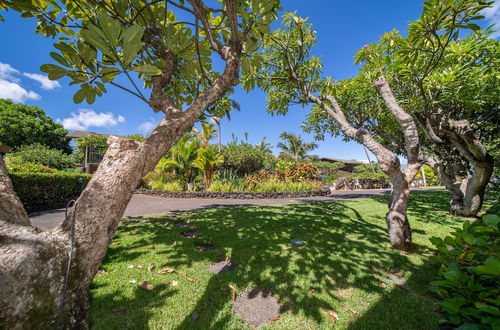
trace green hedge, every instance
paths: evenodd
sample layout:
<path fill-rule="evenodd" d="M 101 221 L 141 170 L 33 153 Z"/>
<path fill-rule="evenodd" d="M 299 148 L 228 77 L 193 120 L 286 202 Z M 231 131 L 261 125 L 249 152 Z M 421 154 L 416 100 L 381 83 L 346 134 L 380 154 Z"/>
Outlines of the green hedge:
<path fill-rule="evenodd" d="M 15 173 L 8 173 L 12 182 L 15 191 L 23 203 L 29 203 L 35 201 L 67 199 L 78 196 L 91 178 L 91 174 L 58 172 L 52 173 L 36 173 L 19 172 Z"/>

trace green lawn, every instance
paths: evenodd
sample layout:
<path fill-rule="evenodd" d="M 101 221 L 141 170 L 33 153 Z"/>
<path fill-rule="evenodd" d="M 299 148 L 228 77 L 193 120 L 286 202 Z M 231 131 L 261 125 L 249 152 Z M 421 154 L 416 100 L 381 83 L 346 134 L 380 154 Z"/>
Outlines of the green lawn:
<path fill-rule="evenodd" d="M 447 216 L 447 193 L 442 191 L 426 191 L 412 194 L 409 214 L 416 250 L 408 255 L 390 249 L 385 228 L 386 197 L 379 197 L 319 203 L 258 207 L 231 207 L 187 212 L 178 217 L 167 216 L 124 218 L 102 267 L 108 273 L 96 276 L 91 291 L 91 318 L 95 329 L 243 329 L 250 328 L 245 322 L 233 314 L 230 285 L 237 289 L 238 294 L 255 286 L 269 290 L 279 299 L 284 311 L 280 319 L 267 325 L 268 329 L 437 329 L 439 318 L 429 287 L 435 271 L 427 259 L 431 255 L 429 237 L 444 236 L 464 220 Z M 238 266 L 233 272 L 214 276 L 208 269 L 209 264 L 230 257 Z M 201 233 L 200 238 L 184 238 L 180 233 L 186 229 L 172 226 L 178 221 L 193 221 L 195 230 Z M 397 273 L 407 280 L 407 285 L 396 286 L 386 277 L 391 273 Z M 201 241 L 214 243 L 216 249 L 209 251 L 199 251 L 194 245 Z M 166 267 L 175 268 L 175 273 L 158 275 L 156 271 Z M 154 289 L 149 291 L 137 286 L 142 281 L 153 283 Z M 294 238 L 306 241 L 304 246 L 293 246 L 289 241 Z M 334 310 L 339 318 L 335 323 L 331 320 L 326 310 Z M 190 318 L 195 311 L 201 316 L 196 322 Z M 142 265 L 142 269 L 129 269 L 127 265 Z M 146 267 L 152 262 L 156 266 L 151 273 Z M 172 286 L 174 280 L 179 284 Z"/>

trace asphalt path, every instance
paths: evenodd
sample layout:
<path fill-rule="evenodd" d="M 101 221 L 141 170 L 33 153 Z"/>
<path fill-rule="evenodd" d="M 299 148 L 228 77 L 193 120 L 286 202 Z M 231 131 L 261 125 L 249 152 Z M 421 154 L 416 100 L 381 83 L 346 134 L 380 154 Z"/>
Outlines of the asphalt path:
<path fill-rule="evenodd" d="M 168 198 L 139 194 L 134 194 L 125 211 L 123 217 L 129 217 L 146 215 L 151 214 L 158 214 L 197 209 L 201 209 L 221 207 L 238 206 L 271 205 L 277 205 L 299 203 L 303 203 L 338 200 L 367 197 L 386 194 L 390 194 L 390 189 L 372 189 L 370 190 L 336 191 L 330 195 L 313 197 L 299 198 L 261 199 L 211 199 L 189 198 Z M 64 219 L 64 208 L 34 213 L 29 215 L 32 225 L 43 230 L 54 228 Z"/>

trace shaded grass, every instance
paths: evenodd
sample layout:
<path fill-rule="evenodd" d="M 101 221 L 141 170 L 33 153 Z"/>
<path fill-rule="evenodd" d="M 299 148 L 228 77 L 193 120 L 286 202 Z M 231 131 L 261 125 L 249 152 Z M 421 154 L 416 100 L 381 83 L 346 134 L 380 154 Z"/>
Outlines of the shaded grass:
<path fill-rule="evenodd" d="M 179 217 L 165 216 L 127 218 L 121 224 L 101 268 L 109 273 L 95 277 L 91 292 L 91 317 L 94 329 L 246 329 L 251 327 L 233 314 L 230 285 L 237 289 L 238 294 L 255 286 L 270 290 L 283 306 L 284 312 L 279 320 L 268 324 L 268 329 L 347 329 L 437 329 L 439 319 L 433 298 L 429 294 L 429 283 L 433 278 L 435 270 L 427 260 L 431 253 L 428 239 L 433 236 L 444 236 L 464 220 L 447 215 L 448 201 L 446 191 L 425 191 L 412 193 L 409 215 L 414 234 L 415 252 L 404 254 L 390 248 L 385 228 L 386 196 L 341 201 L 274 206 L 228 207 L 186 212 Z M 207 266 L 229 257 L 238 265 L 234 272 L 218 275 L 210 273 Z M 180 233 L 185 230 L 172 225 L 180 220 L 193 222 L 192 229 L 201 233 L 199 238 L 184 238 Z M 408 281 L 406 285 L 396 286 L 386 277 L 390 273 L 398 273 Z M 215 245 L 215 250 L 201 251 L 194 247 L 199 242 L 210 242 Z M 333 324 L 325 310 L 335 310 L 340 319 Z M 153 284 L 154 288 L 151 292 L 137 286 L 143 280 Z M 158 275 L 157 270 L 166 267 L 174 268 L 177 273 Z M 294 238 L 306 241 L 304 246 L 294 246 L 289 243 Z M 195 312 L 200 314 L 199 321 L 194 322 L 190 316 Z M 151 273 L 145 268 L 152 262 L 156 267 Z M 142 269 L 128 269 L 127 265 L 143 265 Z M 178 281 L 178 286 L 172 286 L 171 281 Z"/>

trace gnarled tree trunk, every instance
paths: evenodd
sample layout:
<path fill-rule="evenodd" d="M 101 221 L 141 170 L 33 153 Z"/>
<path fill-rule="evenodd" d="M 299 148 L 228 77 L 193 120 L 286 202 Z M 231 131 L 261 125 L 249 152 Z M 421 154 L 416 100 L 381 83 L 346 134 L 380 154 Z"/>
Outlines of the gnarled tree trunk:
<path fill-rule="evenodd" d="M 89 316 L 88 290 L 115 233 L 120 219 L 143 175 L 151 171 L 160 159 L 177 140 L 190 129 L 206 108 L 225 95 L 230 88 L 238 83 L 241 46 L 238 29 L 236 1 L 228 0 L 225 4 L 225 11 L 231 24 L 231 38 L 226 46 L 211 39 L 213 48 L 226 63 L 224 71 L 213 83 L 211 87 L 199 94 L 185 112 L 175 108 L 173 101 L 164 92 L 164 87 L 170 80 L 177 65 L 173 54 L 159 45 L 157 51 L 165 55 L 165 66 L 162 74 L 152 79 L 152 91 L 149 103 L 154 110 L 164 112 L 167 116 L 158 125 L 148 138 L 142 143 L 114 136 L 108 138 L 109 147 L 98 169 L 77 201 L 73 211 L 63 223 L 53 230 L 44 232 L 30 226 L 26 213 L 13 189 L 0 156 L 0 281 L 0 328 L 11 329 L 53 328 L 57 326 L 62 328 L 85 329 L 90 327 Z M 209 12 L 200 0 L 190 0 L 196 14 L 205 26 Z M 63 294 L 66 269 L 70 261 L 72 262 L 68 277 L 66 299 L 62 312 L 58 312 Z M 71 260 L 68 254 L 68 244 L 72 238 L 74 248 Z M 72 217 L 74 213 L 76 219 L 73 236 Z M 206 30 L 210 38 L 212 32 L 207 26 Z"/>
<path fill-rule="evenodd" d="M 477 216 L 482 207 L 485 191 L 494 169 L 494 159 L 487 151 L 480 139 L 476 137 L 470 124 L 467 120 L 451 120 L 442 111 L 438 110 L 437 116 L 425 119 L 424 131 L 432 142 L 433 151 L 443 159 L 447 159 L 444 164 L 428 156 L 426 162 L 431 166 L 450 193 L 450 214 L 469 217 Z M 452 154 L 449 148 L 449 144 L 456 148 L 456 152 Z"/>
<path fill-rule="evenodd" d="M 391 246 L 401 250 L 411 250 L 412 244 L 411 231 L 407 216 L 408 200 L 410 191 L 409 187 L 421 166 L 419 138 L 417 129 L 413 118 L 400 107 L 391 90 L 386 78 L 382 77 L 373 82 L 389 111 L 399 124 L 404 135 L 404 142 L 409 166 L 403 170 L 398 157 L 366 131 L 355 127 L 349 123 L 335 97 L 331 95 L 325 95 L 321 98 L 304 91 L 310 101 L 315 103 L 338 122 L 343 133 L 367 147 L 376 157 L 382 171 L 388 175 L 391 181 L 393 190 L 389 202 L 389 210 L 386 215 L 386 220 Z"/>

